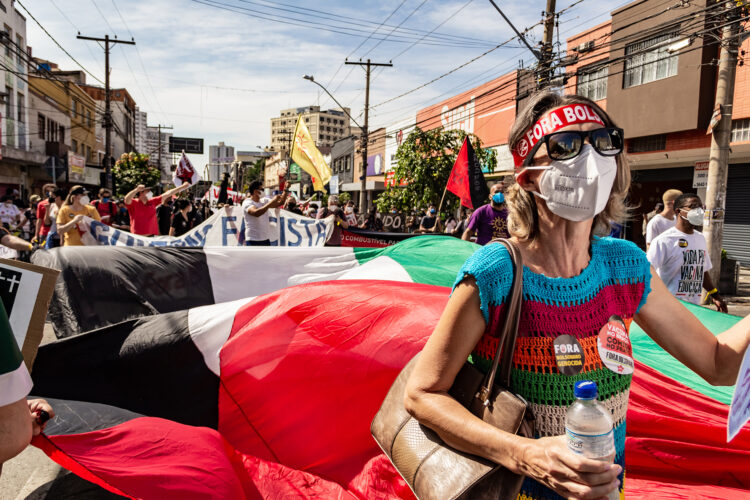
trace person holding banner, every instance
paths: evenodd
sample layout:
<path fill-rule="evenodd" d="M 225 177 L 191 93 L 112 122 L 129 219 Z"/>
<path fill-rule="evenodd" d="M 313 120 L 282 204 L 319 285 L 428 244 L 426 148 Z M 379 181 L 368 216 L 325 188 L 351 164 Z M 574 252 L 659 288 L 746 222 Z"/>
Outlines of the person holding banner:
<path fill-rule="evenodd" d="M 191 184 L 184 183 L 179 186 L 166 191 L 160 196 L 153 197 L 150 189 L 141 184 L 125 195 L 124 201 L 125 205 L 128 209 L 131 220 L 131 232 L 138 235 L 151 236 L 159 234 L 159 228 L 156 215 L 156 207 L 161 204 L 163 198 L 171 198 L 171 196 L 191 187 Z"/>
<path fill-rule="evenodd" d="M 462 240 L 469 241 L 476 233 L 476 243 L 483 246 L 495 238 L 509 238 L 509 233 L 507 227 L 507 222 L 508 212 L 505 206 L 505 200 L 502 183 L 497 183 L 490 188 L 490 203 L 483 206 L 475 210 L 470 219 L 467 227 L 462 236 Z"/>
<path fill-rule="evenodd" d="M 627 216 L 626 199 L 631 182 L 622 131 L 602 108 L 588 98 L 545 91 L 531 97 L 511 128 L 508 145 L 514 160 L 516 182 L 505 192 L 509 211 L 509 229 L 523 262 L 523 303 L 511 360 L 510 390 L 529 403 L 535 419 L 534 439 L 503 431 L 476 417 L 449 394 L 455 378 L 468 359 L 480 372 L 489 373 L 496 354 L 515 271 L 511 255 L 503 244 L 489 244 L 476 251 L 463 265 L 442 316 L 416 362 L 407 384 L 404 403 L 406 410 L 422 424 L 432 429 L 450 446 L 501 465 L 524 477 L 518 497 L 527 499 L 570 498 L 602 498 L 614 493 L 624 499 L 626 414 L 635 364 L 629 331 L 634 320 L 658 345 L 712 385 L 734 385 L 750 338 L 750 315 L 716 337 L 669 291 L 640 248 L 630 241 L 606 237 L 613 222 L 622 222 Z M 565 412 L 574 399 L 574 384 L 583 379 L 599 385 L 599 401 L 612 413 L 615 455 L 604 462 L 570 452 L 565 431 Z"/>
<path fill-rule="evenodd" d="M 63 236 L 63 246 L 82 246 L 83 244 L 81 237 L 84 232 L 78 225 L 84 217 L 89 217 L 97 221 L 100 221 L 100 215 L 96 208 L 90 205 L 86 189 L 82 186 L 76 184 L 70 191 L 57 215 L 57 233 Z"/>
<path fill-rule="evenodd" d="M 250 196 L 245 199 L 241 205 L 245 221 L 245 240 L 247 245 L 252 246 L 271 246 L 270 221 L 268 211 L 275 208 L 278 216 L 278 208 L 284 204 L 286 197 L 286 193 L 277 195 L 270 199 L 263 196 L 262 182 L 256 180 L 251 183 L 249 187 Z"/>

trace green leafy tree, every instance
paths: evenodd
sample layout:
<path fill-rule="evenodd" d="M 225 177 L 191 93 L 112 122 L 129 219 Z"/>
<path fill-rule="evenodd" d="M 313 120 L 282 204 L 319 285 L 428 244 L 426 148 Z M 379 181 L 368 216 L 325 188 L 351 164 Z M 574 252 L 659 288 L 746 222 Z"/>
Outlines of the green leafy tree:
<path fill-rule="evenodd" d="M 248 192 L 250 183 L 256 180 L 262 180 L 263 172 L 265 167 L 266 159 L 262 158 L 256 161 L 252 166 L 247 166 L 245 169 L 243 191 Z"/>
<path fill-rule="evenodd" d="M 393 206 L 404 213 L 415 208 L 426 207 L 431 203 L 438 205 L 445 189 L 453 166 L 464 140 L 468 135 L 474 149 L 478 162 L 490 172 L 495 170 L 497 161 L 494 149 L 482 149 L 480 139 L 475 135 L 459 130 L 451 130 L 435 129 L 426 131 L 416 128 L 404 141 L 396 153 L 397 164 L 394 169 L 395 186 L 390 186 L 377 198 L 376 203 L 379 211 L 386 212 Z M 442 206 L 442 213 L 455 211 L 459 207 L 460 199 L 448 191 Z M 397 186 L 402 179 L 409 183 L 402 187 Z"/>
<path fill-rule="evenodd" d="M 350 193 L 346 192 L 342 192 L 338 195 L 340 203 L 343 205 L 345 204 L 352 199 Z"/>
<path fill-rule="evenodd" d="M 161 180 L 161 173 L 158 167 L 149 164 L 149 156 L 144 154 L 139 154 L 131 152 L 122 154 L 113 167 L 113 172 L 115 176 L 116 192 L 118 196 L 123 197 L 138 185 L 142 184 L 148 187 L 152 187 L 158 185 Z"/>

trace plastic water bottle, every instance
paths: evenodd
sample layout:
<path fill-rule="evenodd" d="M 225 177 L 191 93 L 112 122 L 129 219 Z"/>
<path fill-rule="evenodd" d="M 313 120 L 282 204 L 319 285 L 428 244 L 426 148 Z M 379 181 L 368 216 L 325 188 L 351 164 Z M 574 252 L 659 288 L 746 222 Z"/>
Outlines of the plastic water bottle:
<path fill-rule="evenodd" d="M 602 403 L 597 400 L 598 390 L 595 382 L 586 380 L 577 382 L 574 387 L 574 394 L 577 400 L 568 408 L 565 425 L 568 447 L 572 452 L 593 459 L 613 463 L 616 451 L 614 440 L 613 421 L 611 414 Z M 619 498 L 619 492 L 615 489 L 607 498 L 614 499 Z"/>

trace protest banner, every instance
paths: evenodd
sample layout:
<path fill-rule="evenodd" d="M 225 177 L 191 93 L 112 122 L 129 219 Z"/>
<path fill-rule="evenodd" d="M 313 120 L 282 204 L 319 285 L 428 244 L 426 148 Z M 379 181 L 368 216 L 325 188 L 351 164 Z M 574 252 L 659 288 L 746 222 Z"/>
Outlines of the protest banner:
<path fill-rule="evenodd" d="M 397 244 L 399 242 L 414 236 L 419 236 L 418 234 L 412 233 L 383 232 L 362 230 L 360 229 L 349 228 L 342 231 L 342 246 L 349 247 L 380 248 Z"/>
<path fill-rule="evenodd" d="M 52 269 L 14 260 L 0 259 L 0 296 L 7 315 L 17 344 L 20 348 L 27 368 L 31 370 L 37 350 L 42 338 L 48 307 L 54 291 L 55 284 L 59 271 Z"/>
<path fill-rule="evenodd" d="M 226 206 L 219 210 L 207 220 L 187 233 L 179 237 L 160 236 L 156 237 L 139 236 L 120 230 L 86 217 L 81 224 L 85 230 L 82 240 L 85 245 L 137 246 L 151 246 L 166 247 L 241 246 L 245 246 L 245 230 L 244 217 L 240 206 Z M 271 246 L 309 247 L 324 246 L 333 229 L 333 217 L 318 220 L 281 210 L 278 216 L 272 213 L 269 217 L 271 229 Z"/>
<path fill-rule="evenodd" d="M 207 190 L 202 199 L 206 200 L 212 203 L 212 205 L 218 202 L 219 197 L 221 189 L 220 186 L 212 186 Z M 227 188 L 227 196 L 232 199 L 234 203 L 239 205 L 243 200 L 245 198 L 244 194 Z"/>
<path fill-rule="evenodd" d="M 387 213 L 381 215 L 383 226 L 385 232 L 402 233 L 406 233 L 405 219 L 405 215 L 398 213 Z"/>

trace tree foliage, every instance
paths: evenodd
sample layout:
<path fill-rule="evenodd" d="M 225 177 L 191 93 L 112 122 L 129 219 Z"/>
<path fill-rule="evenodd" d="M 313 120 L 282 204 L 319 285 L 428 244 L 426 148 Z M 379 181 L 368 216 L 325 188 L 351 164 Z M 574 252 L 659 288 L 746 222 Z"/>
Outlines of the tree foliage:
<path fill-rule="evenodd" d="M 131 152 L 122 154 L 113 167 L 113 172 L 115 177 L 116 193 L 118 196 L 123 197 L 138 185 L 142 184 L 148 187 L 153 187 L 159 185 L 161 178 L 161 173 L 158 167 L 149 164 L 149 156 L 144 154 L 139 154 Z"/>
<path fill-rule="evenodd" d="M 398 148 L 396 155 L 397 163 L 394 169 L 395 186 L 390 186 L 377 198 L 376 203 L 379 211 L 386 212 L 393 206 L 403 213 L 416 208 L 425 208 L 431 203 L 438 205 L 443 194 L 458 153 L 465 139 L 468 135 L 474 149 L 478 162 L 490 172 L 495 170 L 497 161 L 494 149 L 482 149 L 480 139 L 475 135 L 459 130 L 451 130 L 435 129 L 427 131 L 416 128 Z M 442 208 L 443 213 L 455 211 L 458 207 L 460 202 L 459 198 L 447 191 Z M 409 183 L 402 187 L 397 186 L 403 179 Z"/>

